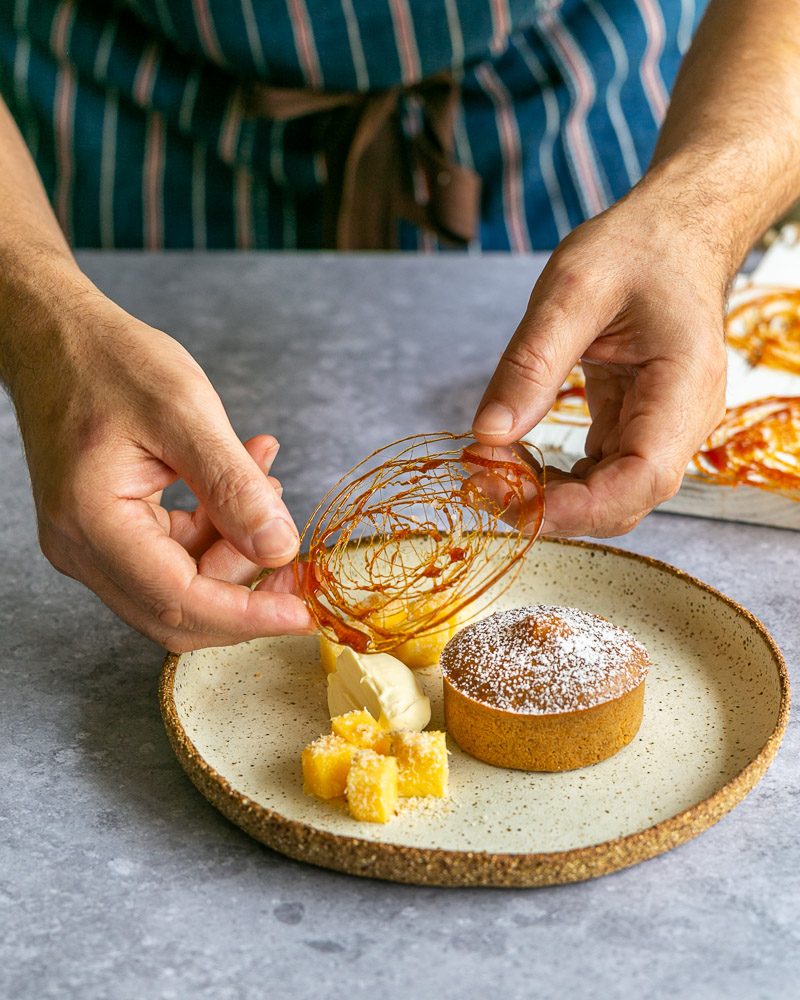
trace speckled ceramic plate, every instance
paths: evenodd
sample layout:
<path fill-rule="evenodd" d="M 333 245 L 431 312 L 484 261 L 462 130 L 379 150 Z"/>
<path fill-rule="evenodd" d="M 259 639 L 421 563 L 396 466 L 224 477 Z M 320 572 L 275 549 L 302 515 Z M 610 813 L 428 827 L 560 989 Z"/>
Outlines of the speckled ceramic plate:
<path fill-rule="evenodd" d="M 644 720 L 637 738 L 613 758 L 588 768 L 561 774 L 527 773 L 495 768 L 466 756 L 452 743 L 450 800 L 407 800 L 400 814 L 387 826 L 356 822 L 335 805 L 303 794 L 298 757 L 303 746 L 328 728 L 324 679 L 314 638 L 279 638 L 167 657 L 163 671 L 160 697 L 168 734 L 178 758 L 199 790 L 235 823 L 262 842 L 294 858 L 360 875 L 424 884 L 532 886 L 581 880 L 622 868 L 664 852 L 707 829 L 742 799 L 762 777 L 780 744 L 788 716 L 789 686 L 783 658 L 767 631 L 749 612 L 704 584 L 663 563 L 602 546 L 548 541 L 534 547 L 514 585 L 493 606 L 500 608 L 539 602 L 583 607 L 631 630 L 649 649 L 654 663 L 647 684 Z M 432 728 L 443 728 L 440 675 L 432 668 L 420 676 L 433 702 Z"/>

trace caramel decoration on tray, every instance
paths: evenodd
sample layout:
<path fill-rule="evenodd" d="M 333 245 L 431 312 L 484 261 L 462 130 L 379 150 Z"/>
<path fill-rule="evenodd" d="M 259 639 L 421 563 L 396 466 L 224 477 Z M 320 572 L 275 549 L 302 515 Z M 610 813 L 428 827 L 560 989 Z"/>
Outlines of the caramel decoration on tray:
<path fill-rule="evenodd" d="M 800 499 L 800 397 L 766 397 L 727 410 L 723 420 L 694 458 L 693 463 L 698 471 L 691 474 L 712 482 L 730 486 L 747 485 Z"/>
<path fill-rule="evenodd" d="M 752 368 L 760 365 L 800 375 L 800 288 L 770 291 L 747 299 L 729 310 L 725 322 L 726 339 L 729 346 L 745 354 Z"/>
<path fill-rule="evenodd" d="M 504 576 L 509 586 L 518 567 L 540 532 L 544 516 L 544 484 L 542 471 L 521 448 L 497 448 L 476 444 L 469 436 L 443 432 L 410 436 L 379 449 L 357 464 L 325 495 L 303 531 L 303 546 L 308 552 L 296 562 L 297 581 L 311 613 L 324 635 L 361 653 L 390 650 L 420 632 L 430 632 L 467 606 L 471 606 Z"/>

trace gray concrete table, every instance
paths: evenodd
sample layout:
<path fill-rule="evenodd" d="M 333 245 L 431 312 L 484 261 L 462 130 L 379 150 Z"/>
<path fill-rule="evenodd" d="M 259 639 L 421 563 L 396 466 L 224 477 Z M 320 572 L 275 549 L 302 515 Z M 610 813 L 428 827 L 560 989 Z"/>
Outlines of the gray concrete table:
<path fill-rule="evenodd" d="M 359 879 L 299 864 L 262 847 L 223 819 L 192 787 L 169 750 L 156 702 L 160 649 L 129 630 L 78 584 L 55 575 L 38 553 L 26 476 L 10 404 L 0 400 L 0 433 L 2 750 L 0 865 L 0 994 L 9 998 L 212 998 L 341 996 L 351 1000 L 479 996 L 748 998 L 797 996 L 800 884 L 798 733 L 794 720 L 779 757 L 758 789 L 716 828 L 665 856 L 595 882 L 542 890 L 422 889 Z M 85 254 L 81 261 L 102 288 L 134 313 L 170 332 L 193 351 L 217 387 L 241 436 L 269 429 L 283 444 L 276 468 L 290 507 L 301 522 L 332 479 L 370 449 L 408 432 L 466 428 L 483 386 L 522 309 L 542 259 L 286 256 Z M 674 563 L 733 596 L 766 622 L 794 670 L 798 649 L 798 534 L 654 514 L 620 544 Z"/>

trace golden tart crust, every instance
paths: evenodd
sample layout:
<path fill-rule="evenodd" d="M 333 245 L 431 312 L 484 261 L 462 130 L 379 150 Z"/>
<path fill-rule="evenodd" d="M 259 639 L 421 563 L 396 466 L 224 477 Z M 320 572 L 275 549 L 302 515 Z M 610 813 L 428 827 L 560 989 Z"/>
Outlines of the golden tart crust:
<path fill-rule="evenodd" d="M 527 770 L 560 771 L 591 765 L 614 754 L 633 739 L 641 723 L 646 675 L 650 663 L 646 649 L 629 633 L 602 618 L 579 609 L 537 605 L 500 612 L 464 628 L 447 644 L 442 654 L 445 718 L 448 731 L 464 751 L 491 764 Z"/>

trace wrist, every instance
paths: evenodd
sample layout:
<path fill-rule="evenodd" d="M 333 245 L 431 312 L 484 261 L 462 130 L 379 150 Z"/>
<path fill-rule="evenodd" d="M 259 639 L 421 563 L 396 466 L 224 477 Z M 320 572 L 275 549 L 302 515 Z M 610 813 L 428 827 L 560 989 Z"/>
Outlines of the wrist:
<path fill-rule="evenodd" d="M 667 225 L 683 233 L 717 270 L 726 288 L 734 277 L 748 251 L 761 235 L 797 197 L 797 185 L 793 170 L 777 170 L 775 157 L 767 153 L 764 140 L 727 141 L 719 137 L 704 142 L 695 141 L 673 150 L 661 145 L 650 167 L 631 195 L 645 200 Z"/>
<path fill-rule="evenodd" d="M 727 199 L 713 182 L 705 176 L 705 164 L 698 164 L 690 156 L 661 161 L 648 171 L 633 192 L 638 197 L 645 199 L 658 219 L 657 225 L 663 225 L 682 237 L 678 242 L 703 258 L 723 289 L 727 289 L 757 234 L 751 235 L 742 214 L 735 211 L 736 197 L 729 194 Z"/>
<path fill-rule="evenodd" d="M 0 253 L 0 382 L 5 384 L 15 402 L 18 389 L 28 381 L 40 382 L 53 362 L 57 363 L 63 347 L 80 325 L 80 316 L 85 320 L 86 297 L 100 294 L 79 268 L 69 252 L 54 246 L 3 247 Z"/>

